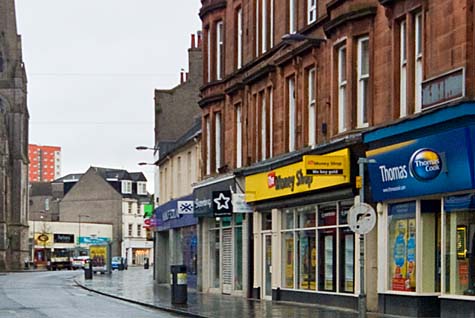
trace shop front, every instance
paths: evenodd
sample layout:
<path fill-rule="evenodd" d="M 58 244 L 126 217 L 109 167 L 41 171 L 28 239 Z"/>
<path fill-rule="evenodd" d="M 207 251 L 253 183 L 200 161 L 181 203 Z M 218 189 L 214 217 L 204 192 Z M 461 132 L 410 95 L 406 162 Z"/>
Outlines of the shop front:
<path fill-rule="evenodd" d="M 156 208 L 154 214 L 154 223 L 156 242 L 155 244 L 156 252 L 155 266 L 156 270 L 155 276 L 158 283 L 169 283 L 170 279 L 170 265 L 185 265 L 187 270 L 187 283 L 190 288 L 196 288 L 198 268 L 197 264 L 198 250 L 197 220 L 193 215 L 193 200 L 191 195 L 177 199 L 172 200 Z"/>
<path fill-rule="evenodd" d="M 349 209 L 354 203 L 354 191 L 352 183 L 350 147 L 340 150 L 320 155 L 304 155 L 297 158 L 296 162 L 246 176 L 246 200 L 256 209 L 253 215 L 254 251 L 254 270 L 253 291 L 254 297 L 272 300 L 306 302 L 356 310 L 359 291 L 357 256 L 359 252 L 358 244 L 355 244 L 355 236 L 349 227 L 347 217 Z"/>
<path fill-rule="evenodd" d="M 233 175 L 205 181 L 195 186 L 193 191 L 194 205 L 194 214 L 199 220 L 199 232 L 198 236 L 199 248 L 199 264 L 201 276 L 198 280 L 198 288 L 204 292 L 227 294 L 242 296 L 248 296 L 248 273 L 250 268 L 248 259 L 249 231 L 250 214 L 241 213 L 233 205 L 233 197 L 236 193 L 236 179 Z"/>
<path fill-rule="evenodd" d="M 475 304 L 475 200 L 474 157 L 475 125 L 465 124 L 467 113 L 461 110 L 458 117 L 456 108 L 422 117 L 410 123 L 405 123 L 368 133 L 363 137 L 370 147 L 366 155 L 377 162 L 368 166 L 373 201 L 379 202 L 378 231 L 378 251 L 380 251 L 378 267 L 378 284 L 379 310 L 384 313 L 419 317 L 467 317 L 472 315 Z M 420 126 L 438 119 L 447 118 L 442 125 L 429 125 L 425 128 Z M 449 122 L 450 113 L 455 120 Z"/>

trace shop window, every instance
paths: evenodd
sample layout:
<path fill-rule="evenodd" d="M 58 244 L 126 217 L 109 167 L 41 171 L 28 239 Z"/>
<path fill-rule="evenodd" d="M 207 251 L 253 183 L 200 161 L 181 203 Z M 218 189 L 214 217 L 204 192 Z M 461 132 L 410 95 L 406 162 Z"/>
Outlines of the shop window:
<path fill-rule="evenodd" d="M 294 288 L 294 241 L 293 232 L 287 232 L 282 235 L 283 249 L 283 271 L 282 269 L 283 277 L 283 284 L 282 284 L 284 288 Z"/>
<path fill-rule="evenodd" d="M 216 288 L 220 287 L 220 230 L 211 230 L 210 233 L 210 248 L 211 264 L 210 269 L 211 267 L 211 287 Z"/>
<path fill-rule="evenodd" d="M 354 253 L 355 245 L 355 237 L 353 233 L 350 228 L 342 228 L 339 233 L 340 237 L 340 291 L 343 292 L 354 293 L 354 263 L 355 251 Z"/>
<path fill-rule="evenodd" d="M 336 246 L 336 229 L 327 229 L 319 231 L 319 250 L 321 251 L 319 255 L 319 289 L 323 291 L 336 291 L 336 283 L 335 285 L 336 277 L 336 252 L 335 254 Z"/>
<path fill-rule="evenodd" d="M 446 262 L 445 267 L 445 286 L 444 293 L 451 295 L 475 295 L 474 283 L 473 270 L 475 266 L 475 197 L 472 193 L 467 195 L 446 197 L 444 200 L 445 222 L 445 258 Z"/>
<path fill-rule="evenodd" d="M 299 272 L 298 281 L 298 285 L 300 289 L 307 290 L 316 290 L 316 262 L 317 258 L 316 251 L 316 234 L 315 230 L 311 230 L 307 231 L 302 231 L 298 232 L 298 250 L 299 248 L 298 256 L 298 274 Z"/>
<path fill-rule="evenodd" d="M 319 226 L 331 226 L 336 225 L 336 220 L 337 210 L 335 205 L 330 205 L 332 206 L 324 206 L 319 208 Z"/>
<path fill-rule="evenodd" d="M 388 285 L 390 290 L 399 291 L 416 291 L 416 201 L 390 205 L 388 213 L 388 252 L 389 280 Z"/>
<path fill-rule="evenodd" d="M 242 260 L 243 250 L 242 231 L 242 227 L 236 227 L 234 233 L 234 259 L 235 257 L 234 264 L 234 290 L 243 290 L 243 275 Z M 242 215 L 241 217 L 241 225 L 242 223 Z"/>
<path fill-rule="evenodd" d="M 282 215 L 282 229 L 293 229 L 294 227 L 294 214 L 292 209 L 284 209 Z"/>

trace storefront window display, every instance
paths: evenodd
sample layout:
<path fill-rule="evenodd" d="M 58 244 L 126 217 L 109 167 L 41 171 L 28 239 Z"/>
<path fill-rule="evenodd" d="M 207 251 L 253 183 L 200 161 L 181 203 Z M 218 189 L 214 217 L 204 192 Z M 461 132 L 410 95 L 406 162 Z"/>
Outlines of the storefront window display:
<path fill-rule="evenodd" d="M 445 267 L 445 293 L 453 295 L 468 295 L 475 296 L 474 280 L 475 254 L 475 194 L 447 197 L 444 201 L 445 223 L 445 236 L 446 240 L 445 251 L 445 258 L 447 263 Z"/>
<path fill-rule="evenodd" d="M 335 203 L 320 205 L 311 205 L 282 210 L 282 219 L 283 268 L 282 272 L 283 287 L 305 290 L 315 290 L 337 292 L 347 292 L 352 293 L 354 289 L 354 235 L 346 223 L 346 213 L 353 202 Z M 337 273 L 340 278 L 340 284 L 337 286 Z"/>
<path fill-rule="evenodd" d="M 388 205 L 388 267 L 389 265 L 388 285 L 389 289 L 394 291 L 415 292 L 440 292 L 440 286 L 440 200 L 420 200 Z M 417 287 L 417 271 L 420 271 L 422 285 Z M 417 210 L 421 211 L 417 222 Z M 422 243 L 422 246 L 417 246 L 417 242 Z M 416 256 L 419 255 L 420 259 Z"/>

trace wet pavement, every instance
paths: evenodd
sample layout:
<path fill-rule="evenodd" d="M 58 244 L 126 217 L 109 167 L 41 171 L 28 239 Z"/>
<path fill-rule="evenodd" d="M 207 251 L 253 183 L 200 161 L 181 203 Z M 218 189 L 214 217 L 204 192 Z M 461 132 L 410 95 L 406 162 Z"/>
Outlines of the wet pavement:
<path fill-rule="evenodd" d="M 359 315 L 352 311 L 347 311 L 307 304 L 288 302 L 260 300 L 253 300 L 242 297 L 198 292 L 192 289 L 188 289 L 188 305 L 171 305 L 170 285 L 158 285 L 154 283 L 151 269 L 147 270 L 137 267 L 130 267 L 125 271 L 115 271 L 110 275 L 94 275 L 93 280 L 85 280 L 84 275 L 80 275 L 75 279 L 76 283 L 84 288 L 106 295 L 144 305 L 158 308 L 188 316 L 197 317 L 270 317 L 329 318 L 355 318 Z M 373 314 L 368 314 L 369 318 L 383 317 L 383 315 Z"/>

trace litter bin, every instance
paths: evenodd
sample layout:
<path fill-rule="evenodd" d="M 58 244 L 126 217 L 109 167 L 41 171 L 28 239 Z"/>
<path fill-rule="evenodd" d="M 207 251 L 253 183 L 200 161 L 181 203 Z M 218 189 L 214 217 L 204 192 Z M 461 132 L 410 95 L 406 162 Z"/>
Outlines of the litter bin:
<path fill-rule="evenodd" d="M 187 274 L 185 265 L 171 265 L 171 304 L 187 304 Z"/>
<path fill-rule="evenodd" d="M 149 258 L 145 258 L 144 261 L 144 269 L 149 269 Z"/>
<path fill-rule="evenodd" d="M 93 279 L 93 275 L 92 262 L 91 260 L 87 260 L 84 268 L 85 280 L 89 280 Z"/>

